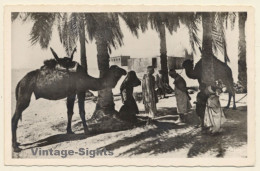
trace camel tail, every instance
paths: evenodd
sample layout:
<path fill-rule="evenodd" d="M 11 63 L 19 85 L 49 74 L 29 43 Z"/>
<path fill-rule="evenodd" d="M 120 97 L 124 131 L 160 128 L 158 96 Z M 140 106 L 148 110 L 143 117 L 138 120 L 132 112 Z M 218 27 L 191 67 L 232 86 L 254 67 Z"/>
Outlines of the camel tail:
<path fill-rule="evenodd" d="M 20 81 L 19 81 L 16 87 L 15 92 L 16 102 L 18 99 L 18 93 L 20 85 Z M 19 119 L 21 122 L 22 120 L 22 114 Z"/>
<path fill-rule="evenodd" d="M 234 86 L 233 82 L 234 84 L 234 79 L 233 78 L 231 68 L 229 73 L 228 71 L 229 74 L 228 75 L 229 79 L 230 77 L 229 86 L 229 93 L 233 94 L 231 95 L 234 96 L 235 94 L 235 90 Z"/>
<path fill-rule="evenodd" d="M 34 70 L 36 71 L 32 71 L 26 74 L 18 83 L 15 90 L 16 102 L 16 110 L 18 107 L 18 109 L 23 111 L 24 110 L 29 106 L 31 96 L 34 91 L 35 84 L 38 72 L 38 70 Z M 22 116 L 19 116 L 20 120 L 22 120 Z"/>
<path fill-rule="evenodd" d="M 18 90 L 20 85 L 20 81 L 19 81 L 16 87 L 15 92 L 16 100 L 18 100 Z"/>
<path fill-rule="evenodd" d="M 16 87 L 15 91 L 16 101 L 18 100 L 18 93 L 20 85 L 20 81 L 19 81 Z M 21 122 L 22 120 L 22 114 L 19 119 Z"/>

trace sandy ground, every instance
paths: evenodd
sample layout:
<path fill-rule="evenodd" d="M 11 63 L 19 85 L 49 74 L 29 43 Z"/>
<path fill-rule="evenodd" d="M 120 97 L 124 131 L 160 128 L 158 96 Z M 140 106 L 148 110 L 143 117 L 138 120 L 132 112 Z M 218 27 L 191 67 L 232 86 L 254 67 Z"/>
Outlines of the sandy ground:
<path fill-rule="evenodd" d="M 192 112 L 189 114 L 187 124 L 175 124 L 174 122 L 178 117 L 176 109 L 176 101 L 174 95 L 169 95 L 167 99 L 161 99 L 157 106 L 158 110 L 156 121 L 153 125 L 142 125 L 129 130 L 101 134 L 88 137 L 84 136 L 82 123 L 78 113 L 78 107 L 75 105 L 72 123 L 72 129 L 76 134 L 67 136 L 66 131 L 67 120 L 66 103 L 65 99 L 57 101 L 50 101 L 43 99 L 36 100 L 32 95 L 31 105 L 23 112 L 22 121 L 19 121 L 18 127 L 17 136 L 23 150 L 19 153 L 13 153 L 13 157 L 18 158 L 60 158 L 61 156 L 32 155 L 32 151 L 37 147 L 42 150 L 46 150 L 50 149 L 57 150 L 73 150 L 78 151 L 78 149 L 83 148 L 88 150 L 105 149 L 114 153 L 110 156 L 94 156 L 97 157 L 170 157 L 175 158 L 198 157 L 217 157 L 236 158 L 247 157 L 247 115 L 246 98 L 242 99 L 237 105 L 237 110 L 228 109 L 224 111 L 228 121 L 224 125 L 224 132 L 219 135 L 214 136 L 201 134 L 200 128 L 196 127 L 198 123 L 198 119 L 194 111 L 194 103 Z M 90 118 L 95 108 L 95 103 L 92 101 L 85 101 L 86 119 Z M 25 73 L 23 72 L 13 73 L 12 90 L 14 91 L 17 83 Z M 138 117 L 144 119 L 145 117 L 143 104 L 138 102 L 138 106 L 141 113 Z M 115 97 L 116 110 L 119 110 L 122 104 L 119 96 Z M 223 106 L 227 103 L 228 94 L 222 94 L 220 99 Z M 89 158 L 91 155 L 72 155 L 67 158 Z M 15 108 L 15 101 L 14 92 L 12 92 L 12 112 Z M 238 100 L 245 95 L 239 93 L 236 97 Z M 192 99 L 192 104 L 196 97 L 196 93 L 191 95 Z"/>

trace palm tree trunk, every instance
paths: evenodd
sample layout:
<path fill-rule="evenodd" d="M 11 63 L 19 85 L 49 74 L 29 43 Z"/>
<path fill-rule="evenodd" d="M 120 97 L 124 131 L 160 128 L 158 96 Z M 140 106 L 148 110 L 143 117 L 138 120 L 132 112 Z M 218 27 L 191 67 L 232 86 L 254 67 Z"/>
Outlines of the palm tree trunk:
<path fill-rule="evenodd" d="M 213 21 L 214 13 L 204 12 L 206 13 L 202 13 L 202 23 L 203 31 L 202 50 L 202 77 L 201 79 L 202 83 L 207 84 L 205 85 L 210 85 L 214 84 L 215 80 L 214 67 L 213 59 L 212 42 L 212 33 Z"/>
<path fill-rule="evenodd" d="M 86 71 L 86 73 L 88 69 L 87 66 L 86 53 L 85 38 L 85 29 L 84 18 L 83 20 L 82 16 L 78 17 L 80 18 L 79 23 L 80 21 L 79 37 L 80 47 L 80 57 L 81 65 Z"/>
<path fill-rule="evenodd" d="M 247 74 L 246 57 L 246 47 L 245 30 L 245 24 L 247 17 L 247 13 L 243 12 L 240 12 L 239 15 L 239 48 L 239 52 L 238 57 L 239 55 L 238 64 L 238 79 L 241 83 L 243 87 L 247 90 Z"/>
<path fill-rule="evenodd" d="M 103 77 L 108 70 L 109 68 L 109 61 L 108 46 L 107 42 L 103 41 L 101 34 L 96 34 L 99 35 L 95 37 L 96 41 L 97 51 L 98 67 L 100 72 L 100 77 Z M 114 106 L 115 106 L 113 96 L 112 89 L 108 88 L 100 91 L 98 91 L 98 99 L 95 112 L 100 110 L 104 113 L 106 114 L 110 114 L 115 111 Z"/>
<path fill-rule="evenodd" d="M 168 72 L 167 55 L 166 38 L 165 27 L 166 26 L 162 23 L 159 27 L 160 44 L 160 55 L 161 63 L 162 77 L 162 81 L 165 83 L 169 84 Z"/>

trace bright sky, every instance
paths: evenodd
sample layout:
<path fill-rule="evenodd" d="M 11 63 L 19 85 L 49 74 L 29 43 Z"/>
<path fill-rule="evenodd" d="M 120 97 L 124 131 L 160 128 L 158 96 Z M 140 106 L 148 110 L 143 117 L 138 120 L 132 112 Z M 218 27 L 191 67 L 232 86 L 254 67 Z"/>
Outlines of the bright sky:
<path fill-rule="evenodd" d="M 29 41 L 30 37 L 29 35 L 33 24 L 34 23 L 30 22 L 23 23 L 19 20 L 12 23 L 12 69 L 27 68 L 36 69 L 42 66 L 44 60 L 49 59 L 53 57 L 49 49 L 44 50 L 40 48 L 39 44 L 32 46 Z M 139 38 L 134 37 L 125 24 L 124 21 L 120 20 L 121 29 L 124 35 L 124 45 L 117 49 L 112 49 L 112 54 L 109 56 L 128 55 L 132 58 L 138 58 L 159 56 L 160 52 L 160 42 L 158 34 L 155 30 L 149 29 L 145 33 L 139 32 Z M 166 41 L 167 39 L 167 56 L 184 56 L 184 50 L 188 49 L 189 53 L 191 51 L 190 47 L 188 34 L 186 26 L 181 25 L 177 32 L 171 35 L 167 30 Z M 238 67 L 237 69 L 238 49 L 238 22 L 236 21 L 234 30 L 230 30 L 230 28 L 226 29 L 227 41 L 227 46 L 228 54 L 231 60 L 229 64 L 233 72 L 234 81 L 237 81 Z M 86 44 L 86 48 L 88 67 L 93 69 L 97 69 L 97 53 L 96 48 L 95 41 Z M 64 49 L 59 41 L 57 29 L 54 26 L 52 39 L 50 45 L 56 52 L 60 57 L 64 57 L 66 54 Z M 77 62 L 80 60 L 79 55 L 80 52 L 78 47 L 78 51 L 74 54 L 74 58 Z M 195 62 L 200 59 L 200 54 L 198 50 L 196 54 L 194 54 Z M 218 53 L 218 58 L 223 61 L 223 55 L 220 53 Z"/>

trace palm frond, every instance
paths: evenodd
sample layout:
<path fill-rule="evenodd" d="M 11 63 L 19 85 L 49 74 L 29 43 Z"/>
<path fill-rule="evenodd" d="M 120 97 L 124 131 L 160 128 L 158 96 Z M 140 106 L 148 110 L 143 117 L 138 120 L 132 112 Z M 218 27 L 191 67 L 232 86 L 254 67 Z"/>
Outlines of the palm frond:
<path fill-rule="evenodd" d="M 225 32 L 225 27 L 223 26 L 227 25 L 226 23 L 230 15 L 230 13 L 226 12 L 220 12 L 216 13 L 214 24 L 213 29 L 212 33 L 218 36 L 212 36 L 213 40 L 213 46 L 220 50 L 221 52 L 224 56 L 224 60 L 226 63 L 231 61 L 230 60 L 227 53 L 227 48 Z M 218 51 L 216 50 L 215 50 L 216 52 Z"/>
<path fill-rule="evenodd" d="M 85 13 L 84 16 L 85 21 L 86 25 L 86 31 L 88 34 L 88 38 L 89 36 L 90 41 L 93 41 L 95 34 L 97 30 L 98 19 L 95 15 L 97 14 L 91 13 Z"/>
<path fill-rule="evenodd" d="M 19 12 L 12 12 L 11 15 L 11 20 L 12 22 L 18 18 L 19 14 Z"/>
<path fill-rule="evenodd" d="M 236 13 L 234 12 L 230 12 L 229 15 L 229 19 L 232 31 L 234 28 L 234 27 L 236 20 Z"/>
<path fill-rule="evenodd" d="M 169 30 L 170 34 L 171 34 L 174 32 L 172 31 L 177 32 L 177 30 L 180 26 L 180 22 L 178 13 L 174 13 L 172 12 L 170 13 L 164 13 L 160 14 L 164 16 L 160 17 L 162 18 L 164 23 L 165 23 L 166 28 Z"/>
<path fill-rule="evenodd" d="M 34 24 L 30 33 L 30 38 L 31 44 L 34 45 L 38 42 L 39 42 L 42 49 L 47 48 L 51 39 L 52 33 L 52 29 L 55 19 L 55 13 L 32 13 L 31 12 L 30 17 L 34 22 Z"/>
<path fill-rule="evenodd" d="M 119 15 L 124 21 L 128 28 L 131 32 L 131 33 L 137 37 L 139 37 L 138 32 L 138 31 L 140 28 L 140 26 L 139 15 L 134 13 L 120 13 Z"/>
<path fill-rule="evenodd" d="M 85 20 L 87 24 L 87 28 L 86 29 L 90 40 L 97 39 L 101 40 L 108 45 L 108 51 L 111 52 L 111 47 L 115 48 L 115 49 L 123 45 L 123 33 L 122 33 L 119 21 L 119 13 L 89 13 L 85 14 Z"/>
<path fill-rule="evenodd" d="M 199 37 L 198 36 L 199 29 L 198 25 L 200 24 L 201 20 L 201 15 L 197 14 L 199 13 L 194 13 L 193 12 L 189 13 L 183 13 L 179 14 L 179 18 L 182 24 L 186 25 L 188 29 L 190 42 L 190 45 L 194 53 L 196 53 L 195 46 L 196 46 L 200 47 L 201 43 L 201 41 Z"/>
<path fill-rule="evenodd" d="M 62 16 L 62 17 L 58 24 L 58 30 L 60 38 L 60 39 L 67 54 L 69 56 L 76 45 L 77 42 L 79 37 L 79 13 L 75 13 L 67 14 L 69 13 L 64 13 Z"/>

